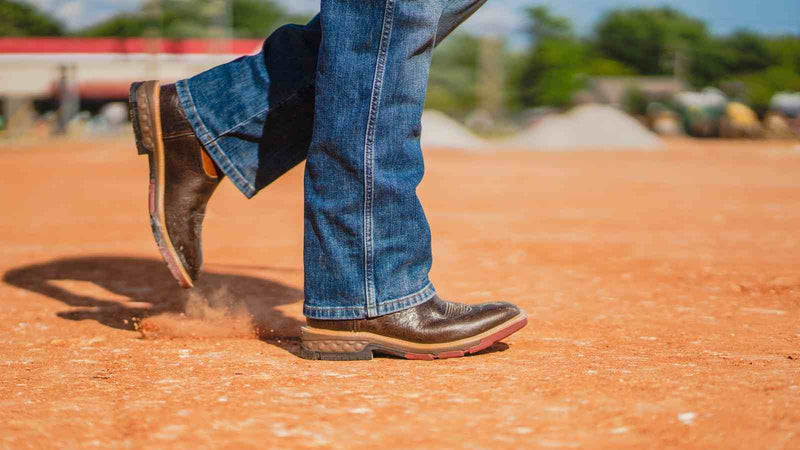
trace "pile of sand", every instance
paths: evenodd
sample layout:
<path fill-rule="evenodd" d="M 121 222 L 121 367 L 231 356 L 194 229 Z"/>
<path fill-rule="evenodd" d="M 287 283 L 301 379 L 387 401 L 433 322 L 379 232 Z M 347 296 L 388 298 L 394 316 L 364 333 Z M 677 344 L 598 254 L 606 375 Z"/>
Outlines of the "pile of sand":
<path fill-rule="evenodd" d="M 540 120 L 531 128 L 504 142 L 506 147 L 536 150 L 625 149 L 648 150 L 659 150 L 664 148 L 663 142 L 653 133 L 633 118 L 618 109 L 608 106 L 591 104 L 578 107 L 564 114 L 552 115 Z"/>
<path fill-rule="evenodd" d="M 451 148 L 473 150 L 484 150 L 487 146 L 487 142 L 470 131 L 468 128 L 441 112 L 433 110 L 427 110 L 423 112 L 422 121 L 422 127 L 421 144 L 423 148 Z"/>

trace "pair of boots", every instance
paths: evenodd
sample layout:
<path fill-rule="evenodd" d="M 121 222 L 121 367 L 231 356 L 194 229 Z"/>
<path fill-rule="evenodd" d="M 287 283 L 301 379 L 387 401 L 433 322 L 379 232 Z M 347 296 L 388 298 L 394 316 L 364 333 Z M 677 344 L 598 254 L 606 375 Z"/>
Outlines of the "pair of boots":
<path fill-rule="evenodd" d="M 202 262 L 201 230 L 207 204 L 224 175 L 206 153 L 185 116 L 174 85 L 160 86 L 156 80 L 132 84 L 130 92 L 130 113 L 139 154 L 148 154 L 150 166 L 149 198 L 148 203 L 152 231 L 159 249 L 171 272 L 183 288 L 191 288 L 199 273 Z M 514 305 L 502 302 L 467 305 L 445 301 L 435 296 L 430 300 L 414 307 L 379 317 L 354 320 L 321 320 L 309 318 L 301 331 L 303 356 L 313 359 L 371 359 L 375 351 L 413 359 L 428 359 L 458 357 L 482 350 L 524 327 L 527 322 L 527 315 Z"/>

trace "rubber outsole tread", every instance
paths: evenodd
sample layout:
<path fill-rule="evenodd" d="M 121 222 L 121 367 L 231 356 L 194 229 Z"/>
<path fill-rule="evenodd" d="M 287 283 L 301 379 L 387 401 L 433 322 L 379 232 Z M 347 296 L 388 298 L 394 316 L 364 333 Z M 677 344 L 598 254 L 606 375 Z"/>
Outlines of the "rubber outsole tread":
<path fill-rule="evenodd" d="M 370 344 L 365 347 L 361 351 L 345 353 L 322 352 L 310 350 L 302 346 L 300 356 L 305 359 L 316 360 L 332 360 L 336 361 L 357 360 L 372 360 L 375 353 L 386 354 L 412 360 L 428 360 L 456 358 L 474 354 L 486 349 L 495 343 L 509 336 L 527 325 L 528 319 L 525 318 L 489 336 L 485 337 L 477 344 L 462 350 L 452 350 L 444 352 L 434 353 L 420 353 L 406 352 L 385 346 L 374 344 Z"/>

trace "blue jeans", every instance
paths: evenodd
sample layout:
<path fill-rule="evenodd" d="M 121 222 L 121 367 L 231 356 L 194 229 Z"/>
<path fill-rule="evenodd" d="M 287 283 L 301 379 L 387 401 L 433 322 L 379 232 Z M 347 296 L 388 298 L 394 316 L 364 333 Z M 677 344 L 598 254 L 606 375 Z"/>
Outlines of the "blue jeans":
<path fill-rule="evenodd" d="M 304 26 L 287 25 L 275 31 L 265 42 L 260 53 L 239 58 L 176 84 L 183 110 L 205 149 L 240 191 L 250 197 L 306 158 L 304 248 L 305 290 L 304 315 L 319 319 L 357 319 L 384 315 L 421 304 L 436 295 L 428 276 L 432 260 L 429 227 L 415 190 L 425 172 L 420 144 L 421 117 L 433 47 L 482 5 L 486 0 L 321 0 L 321 13 Z"/>

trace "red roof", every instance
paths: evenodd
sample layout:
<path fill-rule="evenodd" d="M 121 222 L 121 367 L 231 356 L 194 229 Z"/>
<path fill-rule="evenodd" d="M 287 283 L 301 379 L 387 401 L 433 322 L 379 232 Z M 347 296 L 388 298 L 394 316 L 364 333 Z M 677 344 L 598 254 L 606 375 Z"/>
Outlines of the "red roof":
<path fill-rule="evenodd" d="M 249 39 L 215 40 L 209 39 L 187 39 L 179 40 L 144 38 L 53 38 L 38 37 L 34 38 L 0 38 L 0 54 L 26 53 L 111 53 L 122 54 L 129 53 L 207 54 L 251 54 L 260 50 L 263 40 Z"/>

